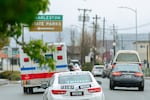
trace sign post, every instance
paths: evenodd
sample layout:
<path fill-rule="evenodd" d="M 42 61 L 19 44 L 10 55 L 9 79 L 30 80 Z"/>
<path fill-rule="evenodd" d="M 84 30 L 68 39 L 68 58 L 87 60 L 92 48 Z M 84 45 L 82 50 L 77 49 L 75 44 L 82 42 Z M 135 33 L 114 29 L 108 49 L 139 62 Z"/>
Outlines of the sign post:
<path fill-rule="evenodd" d="M 35 20 L 30 28 L 30 31 L 41 31 L 39 32 L 43 31 L 47 32 L 45 31 L 50 32 L 61 32 L 62 31 L 63 21 L 62 23 L 63 17 L 62 15 L 38 15 L 35 19 Z"/>

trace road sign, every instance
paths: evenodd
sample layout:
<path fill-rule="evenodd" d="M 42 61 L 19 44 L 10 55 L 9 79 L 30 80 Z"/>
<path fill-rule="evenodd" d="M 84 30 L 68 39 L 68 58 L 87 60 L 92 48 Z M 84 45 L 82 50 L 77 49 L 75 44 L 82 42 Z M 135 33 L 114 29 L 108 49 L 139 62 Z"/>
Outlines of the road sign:
<path fill-rule="evenodd" d="M 63 21 L 63 16 L 61 15 L 38 15 L 35 19 L 35 20 L 30 28 L 30 31 L 44 31 L 55 32 L 59 31 L 58 32 L 62 31 L 62 26 L 63 24 L 62 19 Z"/>

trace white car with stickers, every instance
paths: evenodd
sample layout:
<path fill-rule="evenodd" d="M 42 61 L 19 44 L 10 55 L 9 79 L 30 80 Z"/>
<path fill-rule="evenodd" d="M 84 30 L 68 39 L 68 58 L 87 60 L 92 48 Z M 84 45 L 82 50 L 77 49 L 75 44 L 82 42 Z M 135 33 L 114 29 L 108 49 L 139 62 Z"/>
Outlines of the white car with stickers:
<path fill-rule="evenodd" d="M 70 71 L 72 72 L 67 72 L 55 73 L 52 78 L 51 78 L 49 82 L 48 87 L 45 91 L 43 95 L 43 100 L 105 100 L 105 96 L 104 95 L 103 90 L 100 84 L 101 84 L 101 82 L 96 80 L 91 73 L 92 72 L 86 71 Z"/>

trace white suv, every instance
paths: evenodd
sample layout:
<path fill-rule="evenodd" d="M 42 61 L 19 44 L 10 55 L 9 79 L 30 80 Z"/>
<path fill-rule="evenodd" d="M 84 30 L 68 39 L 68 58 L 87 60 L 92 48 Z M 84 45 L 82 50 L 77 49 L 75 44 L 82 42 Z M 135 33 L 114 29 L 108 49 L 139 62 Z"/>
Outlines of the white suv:
<path fill-rule="evenodd" d="M 116 54 L 112 62 L 112 68 L 114 64 L 115 65 L 117 63 L 135 63 L 140 65 L 141 67 L 142 65 L 142 63 L 139 55 L 137 51 L 133 50 L 119 50 Z"/>

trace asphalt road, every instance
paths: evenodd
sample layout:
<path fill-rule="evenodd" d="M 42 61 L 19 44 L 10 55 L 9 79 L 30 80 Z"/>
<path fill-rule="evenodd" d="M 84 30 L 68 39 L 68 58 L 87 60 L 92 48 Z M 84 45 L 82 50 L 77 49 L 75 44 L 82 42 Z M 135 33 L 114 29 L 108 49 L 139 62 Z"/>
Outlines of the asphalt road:
<path fill-rule="evenodd" d="M 109 81 L 106 77 L 105 79 L 98 77 L 96 77 L 97 80 L 101 80 L 102 82 L 102 84 L 103 90 L 105 94 L 106 100 L 150 100 L 150 82 L 149 78 L 148 81 L 146 78 L 145 83 L 145 90 L 143 91 L 138 91 L 138 88 L 117 88 L 114 90 L 109 90 Z M 42 95 L 44 90 L 40 89 L 41 90 L 35 89 L 34 90 L 34 94 L 23 94 L 22 88 L 20 84 L 18 83 L 16 84 L 9 84 L 1 86 L 0 87 L 0 99 L 3 100 L 13 100 L 11 99 L 16 100 L 42 100 Z"/>
<path fill-rule="evenodd" d="M 150 100 L 150 79 L 145 79 L 145 90 L 143 91 L 138 91 L 138 88 L 130 88 L 116 87 L 115 90 L 110 90 L 109 87 L 109 79 L 105 78 L 104 79 L 102 78 L 96 77 L 97 80 L 101 80 L 102 81 L 102 85 L 104 93 L 105 93 L 106 100 Z"/>

